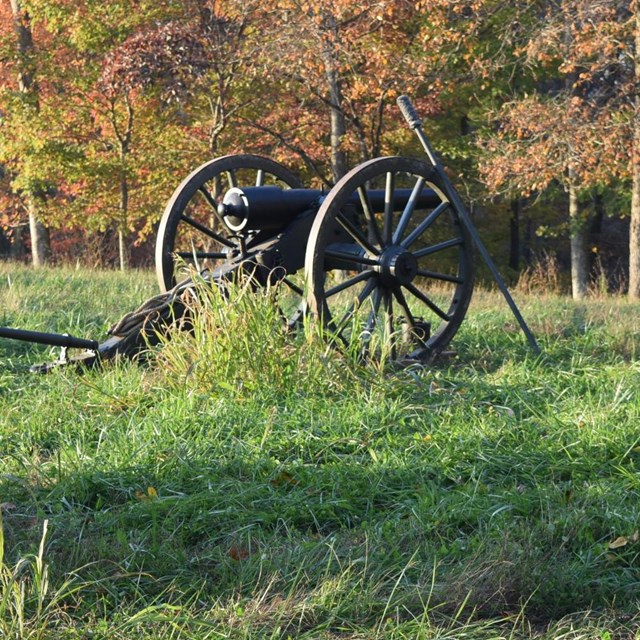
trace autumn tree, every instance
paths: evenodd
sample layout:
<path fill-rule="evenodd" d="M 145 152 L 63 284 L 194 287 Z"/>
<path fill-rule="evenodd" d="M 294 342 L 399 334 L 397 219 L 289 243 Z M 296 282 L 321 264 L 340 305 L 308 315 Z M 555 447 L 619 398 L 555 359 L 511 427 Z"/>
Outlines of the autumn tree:
<path fill-rule="evenodd" d="M 640 2 L 636 0 L 632 3 L 633 17 L 631 22 L 633 26 L 633 63 L 634 85 L 633 100 L 629 106 L 632 114 L 632 122 L 633 140 L 630 172 L 632 177 L 632 197 L 630 218 L 629 247 L 630 256 L 629 263 L 629 297 L 634 300 L 640 299 L 640 96 L 637 89 L 640 84 Z"/>
<path fill-rule="evenodd" d="M 455 173 L 456 184 L 462 189 L 472 212 L 477 208 L 487 212 L 494 221 L 498 215 L 509 238 L 509 264 L 515 271 L 519 268 L 521 253 L 521 218 L 525 215 L 520 198 L 516 193 L 506 203 L 490 201 L 486 186 L 479 178 L 478 136 L 485 126 L 486 114 L 493 111 L 517 92 L 531 91 L 534 81 L 531 71 L 523 66 L 520 52 L 533 25 L 537 23 L 537 3 L 530 0 L 517 0 L 507 3 L 497 0 L 421 0 L 416 4 L 419 14 L 417 39 L 423 46 L 414 48 L 414 54 L 426 58 L 424 91 L 438 94 L 440 109 L 424 121 L 425 128 L 450 172 Z M 500 234 L 500 225 L 491 225 Z"/>
<path fill-rule="evenodd" d="M 636 49 L 637 24 L 627 3 L 616 0 L 568 0 L 561 3 L 550 3 L 544 17 L 530 36 L 524 51 L 529 62 L 545 73 L 543 91 L 520 98 L 504 106 L 495 116 L 501 127 L 489 145 L 490 157 L 484 168 L 491 186 L 496 189 L 509 188 L 525 193 L 544 190 L 554 183 L 561 183 L 568 192 L 572 258 L 572 288 L 574 297 L 582 298 L 587 290 L 588 268 L 585 216 L 579 211 L 579 193 L 597 185 L 608 184 L 626 176 L 632 182 L 630 294 L 633 298 L 638 285 L 635 265 L 640 245 L 637 227 L 640 208 L 640 196 L 635 195 L 640 182 L 637 176 L 637 158 Z"/>
<path fill-rule="evenodd" d="M 2 63 L 1 72 L 5 83 L 2 98 L 2 115 L 0 134 L 3 143 L 0 160 L 13 176 L 12 188 L 20 193 L 28 216 L 31 241 L 32 260 L 35 267 L 46 263 L 50 256 L 49 233 L 40 218 L 41 205 L 49 186 L 39 180 L 33 166 L 41 142 L 36 135 L 40 132 L 40 90 L 37 77 L 38 63 L 30 17 L 20 0 L 9 0 L 9 16 L 5 3 L 0 28 L 2 37 L 6 38 L 10 35 L 4 30 L 10 27 L 13 31 L 13 55 Z M 13 82 L 9 82 L 9 74 L 14 76 Z"/>
<path fill-rule="evenodd" d="M 76 5 L 60 0 L 33 0 L 35 18 L 45 27 L 55 41 L 55 70 L 48 82 L 58 88 L 48 96 L 47 106 L 55 123 L 43 137 L 50 142 L 47 152 L 51 163 L 56 161 L 60 178 L 55 197 L 48 202 L 48 214 L 53 222 L 85 229 L 104 230 L 114 225 L 117 231 L 121 269 L 127 267 L 128 243 L 138 235 L 148 233 L 162 210 L 163 201 L 168 196 L 167 181 L 175 182 L 174 169 L 179 156 L 188 148 L 183 123 L 176 115 L 176 106 L 189 92 L 189 86 L 207 65 L 208 55 L 203 44 L 192 31 L 193 23 L 178 24 L 170 19 L 176 14 L 173 5 L 160 11 L 154 4 L 146 13 L 136 10 L 136 3 L 123 0 L 105 5 Z"/>
<path fill-rule="evenodd" d="M 352 164 L 380 154 L 385 146 L 384 127 L 393 98 L 410 86 L 418 88 L 424 84 L 425 59 L 410 56 L 413 47 L 418 46 L 414 4 L 403 0 L 367 1 L 363 3 L 295 0 L 279 0 L 263 13 L 259 32 L 265 41 L 264 76 L 271 84 L 271 99 L 261 111 L 253 113 L 252 123 L 260 131 L 272 136 L 281 151 L 296 154 L 323 183 L 329 184 L 343 175 Z M 431 95 L 423 106 L 436 104 L 436 96 Z"/>
<path fill-rule="evenodd" d="M 157 171 L 161 168 L 147 161 L 158 156 L 159 128 L 147 127 L 134 138 L 134 133 L 143 115 L 159 124 L 167 125 L 166 118 L 161 117 L 153 107 L 154 97 L 159 105 L 178 101 L 186 94 L 193 79 L 208 70 L 209 56 L 201 40 L 194 36 L 194 25 L 171 22 L 154 29 L 134 34 L 107 56 L 102 73 L 93 92 L 101 106 L 100 114 L 96 108 L 94 121 L 99 130 L 108 157 L 112 156 L 118 194 L 116 221 L 118 230 L 120 265 L 121 269 L 127 268 L 127 231 L 133 224 L 130 202 L 131 187 L 141 173 Z M 136 217 L 150 219 L 150 212 L 139 204 Z M 140 148 L 147 150 L 155 146 L 156 152 L 146 154 L 146 163 L 143 159 Z M 134 152 L 133 145 L 136 140 L 139 148 Z M 132 165 L 136 159 L 139 165 L 134 169 Z"/>
<path fill-rule="evenodd" d="M 262 58 L 264 54 L 264 40 L 256 29 L 263 3 L 258 0 L 190 0 L 184 3 L 183 21 L 190 21 L 193 25 L 192 30 L 198 37 L 206 52 L 206 57 L 200 69 L 189 106 L 190 123 L 192 130 L 203 133 L 207 150 L 212 157 L 231 151 L 228 147 L 237 148 L 243 143 L 243 122 L 241 114 L 248 105 L 261 100 L 261 86 L 259 79 Z"/>

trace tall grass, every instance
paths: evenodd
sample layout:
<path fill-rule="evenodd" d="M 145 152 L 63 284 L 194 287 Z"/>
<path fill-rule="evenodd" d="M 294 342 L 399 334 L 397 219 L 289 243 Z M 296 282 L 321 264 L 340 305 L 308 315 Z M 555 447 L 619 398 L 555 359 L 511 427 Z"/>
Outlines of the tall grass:
<path fill-rule="evenodd" d="M 285 286 L 276 285 L 256 290 L 252 280 L 248 279 L 219 288 L 196 282 L 194 295 L 189 305 L 189 331 L 175 331 L 163 340 L 155 360 L 156 366 L 166 374 L 167 383 L 172 386 L 186 386 L 190 389 L 215 395 L 230 392 L 238 399 L 255 394 L 282 397 L 292 396 L 302 401 L 307 393 L 344 393 L 350 386 L 359 384 L 369 373 L 355 358 L 341 359 L 308 318 L 295 330 L 288 327 L 282 307 L 291 306 L 281 298 L 288 295 Z"/>
<path fill-rule="evenodd" d="M 20 640 L 50 638 L 57 628 L 63 628 L 69 624 L 70 617 L 65 614 L 65 602 L 81 589 L 80 584 L 72 577 L 63 580 L 55 586 L 50 584 L 48 567 L 44 557 L 47 534 L 48 521 L 44 520 L 41 539 L 36 553 L 23 555 L 12 565 L 5 563 L 5 546 L 2 507 L 0 507 L 0 638 Z"/>

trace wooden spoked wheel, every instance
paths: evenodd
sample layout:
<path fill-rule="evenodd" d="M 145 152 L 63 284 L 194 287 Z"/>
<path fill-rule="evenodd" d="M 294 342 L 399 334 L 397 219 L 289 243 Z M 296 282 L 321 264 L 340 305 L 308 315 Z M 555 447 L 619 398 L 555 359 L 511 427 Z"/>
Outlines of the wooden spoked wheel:
<path fill-rule="evenodd" d="M 195 169 L 178 187 L 167 204 L 160 222 L 156 244 L 156 272 L 161 291 L 168 291 L 178 282 L 188 276 L 191 270 L 201 271 L 205 269 L 213 270 L 240 249 L 240 239 L 218 218 L 217 207 L 226 192 L 232 187 L 277 186 L 284 188 L 299 188 L 303 185 L 292 172 L 275 161 L 255 155 L 242 154 L 225 156 L 210 161 Z"/>
<path fill-rule="evenodd" d="M 352 170 L 337 183 L 323 203 L 313 224 L 307 248 L 305 263 L 309 309 L 321 322 L 330 338 L 345 348 L 354 348 L 365 357 L 385 354 L 393 360 L 404 362 L 427 360 L 443 350 L 457 331 L 466 313 L 473 289 L 474 271 L 470 239 L 448 194 L 432 167 L 420 161 L 401 157 L 386 157 L 368 161 Z M 373 199 L 374 191 L 384 194 Z"/>

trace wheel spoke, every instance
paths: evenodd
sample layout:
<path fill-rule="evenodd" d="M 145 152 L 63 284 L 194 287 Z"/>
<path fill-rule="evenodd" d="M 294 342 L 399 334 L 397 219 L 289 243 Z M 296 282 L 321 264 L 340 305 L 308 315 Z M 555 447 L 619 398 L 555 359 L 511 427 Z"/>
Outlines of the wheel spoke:
<path fill-rule="evenodd" d="M 368 335 L 370 340 L 372 332 L 374 331 L 377 320 L 377 315 L 379 311 L 382 295 L 381 290 L 378 286 L 374 292 L 373 301 L 373 306 L 371 311 L 370 311 L 368 320 L 364 332 Z"/>
<path fill-rule="evenodd" d="M 329 298 L 330 297 L 360 282 L 370 279 L 374 275 L 374 271 L 363 271 L 357 275 L 340 283 L 329 289 L 325 293 L 325 297 Z"/>
<path fill-rule="evenodd" d="M 417 269 L 417 275 L 429 278 L 458 284 L 462 284 L 464 281 L 461 277 L 441 273 L 423 269 Z"/>
<path fill-rule="evenodd" d="M 220 235 L 215 232 L 209 228 L 203 225 L 192 218 L 184 214 L 179 217 L 185 222 L 205 235 L 215 240 L 221 244 L 230 248 L 235 248 L 236 245 L 227 239 Z"/>
<path fill-rule="evenodd" d="M 362 350 L 362 356 L 366 358 L 368 355 L 369 347 L 377 321 L 377 317 L 380 307 L 382 295 L 380 287 L 376 287 L 373 296 L 373 301 L 371 310 L 365 327 L 361 334 L 363 343 Z"/>
<path fill-rule="evenodd" d="M 235 170 L 231 169 L 226 172 L 230 187 L 233 188 L 237 188 L 238 184 Z"/>
<path fill-rule="evenodd" d="M 450 316 L 441 309 L 425 294 L 412 284 L 405 285 L 407 290 L 409 291 L 417 298 L 421 301 L 428 307 L 437 315 L 442 319 L 448 322 L 451 320 Z"/>
<path fill-rule="evenodd" d="M 419 196 L 423 188 L 425 181 L 424 177 L 420 176 L 417 180 L 410 197 L 405 207 L 392 239 L 394 244 L 398 244 L 412 216 Z"/>
<path fill-rule="evenodd" d="M 304 294 L 303 289 L 297 285 L 293 283 L 290 279 L 284 277 L 283 281 L 292 291 L 301 296 Z"/>
<path fill-rule="evenodd" d="M 392 296 L 389 289 L 385 289 L 383 293 L 383 302 L 385 310 L 385 327 L 387 335 L 386 338 L 390 346 L 390 356 L 392 360 L 396 360 L 396 347 L 394 337 L 394 326 L 393 303 Z"/>
<path fill-rule="evenodd" d="M 393 294 L 398 302 L 409 325 L 412 330 L 415 326 L 415 320 L 404 295 L 400 287 L 398 287 L 393 290 Z"/>
<path fill-rule="evenodd" d="M 428 331 L 425 331 L 422 327 L 422 335 L 420 335 L 420 327 L 413 315 L 400 286 L 394 289 L 393 293 L 399 303 L 408 326 L 408 331 L 405 338 L 408 345 L 411 340 L 414 344 L 418 343 L 421 348 L 425 348 L 428 337 Z"/>
<path fill-rule="evenodd" d="M 212 195 L 208 189 L 203 185 L 198 189 L 206 201 L 213 210 L 217 213 L 217 203 Z"/>
<path fill-rule="evenodd" d="M 325 253 L 325 257 L 331 258 L 349 263 L 372 266 L 378 266 L 378 261 L 367 257 L 340 251 L 328 249 Z"/>
<path fill-rule="evenodd" d="M 373 255 L 379 255 L 380 251 L 373 246 L 362 233 L 347 220 L 341 212 L 336 216 L 336 220 L 345 231 L 351 236 L 354 241 L 362 247 L 369 253 Z"/>
<path fill-rule="evenodd" d="M 385 193 L 384 224 L 383 233 L 383 237 L 385 244 L 389 245 L 392 241 L 392 230 L 394 206 L 395 173 L 391 172 L 386 172 Z"/>
<path fill-rule="evenodd" d="M 357 191 L 358 193 L 365 218 L 367 220 L 369 232 L 369 237 L 371 241 L 382 247 L 383 243 L 375 218 L 375 213 L 371 204 L 367 191 L 364 186 L 360 186 Z"/>
<path fill-rule="evenodd" d="M 185 259 L 227 259 L 227 253 L 213 252 L 204 252 L 194 251 L 188 252 L 184 251 L 180 251 L 175 253 L 178 257 Z"/>
<path fill-rule="evenodd" d="M 376 287 L 376 281 L 371 279 L 364 287 L 358 296 L 356 300 L 342 318 L 337 327 L 338 332 L 341 334 L 345 326 L 353 317 L 356 312 L 361 306 L 366 298 L 370 295 Z"/>
<path fill-rule="evenodd" d="M 444 202 L 439 205 L 399 244 L 407 249 L 424 233 L 449 206 L 449 202 Z"/>
<path fill-rule="evenodd" d="M 254 186 L 259 187 L 264 185 L 264 170 L 260 169 L 257 171 L 256 178 L 256 182 Z"/>
<path fill-rule="evenodd" d="M 421 249 L 412 254 L 418 259 L 450 248 L 464 244 L 464 239 L 461 237 L 442 242 L 432 246 Z"/>

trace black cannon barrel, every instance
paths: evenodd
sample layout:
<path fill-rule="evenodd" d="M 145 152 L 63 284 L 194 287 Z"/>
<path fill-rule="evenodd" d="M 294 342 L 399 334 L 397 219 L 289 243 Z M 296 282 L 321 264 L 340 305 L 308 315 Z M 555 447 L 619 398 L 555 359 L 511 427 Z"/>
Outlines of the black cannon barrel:
<path fill-rule="evenodd" d="M 253 230 L 269 230 L 274 231 L 282 229 L 301 213 L 310 209 L 318 209 L 327 192 L 313 189 L 282 189 L 276 186 L 264 186 L 260 187 L 232 188 L 225 195 L 223 201 L 218 208 L 218 213 L 232 231 Z M 431 189 L 424 189 L 418 198 L 416 207 L 421 208 L 432 208 L 440 204 L 441 198 Z M 369 189 L 367 193 L 369 201 L 374 210 L 380 212 L 385 208 L 385 189 Z M 412 189 L 395 189 L 394 194 L 394 209 L 399 210 L 405 207 L 412 193 Z M 354 205 L 360 206 L 360 196 L 356 192 L 352 197 Z"/>
<path fill-rule="evenodd" d="M 436 192 L 431 189 L 423 189 L 416 202 L 417 209 L 426 208 L 433 208 L 439 205 L 442 201 Z M 377 189 L 368 189 L 367 193 L 370 203 L 374 210 L 380 212 L 384 210 L 385 202 L 385 190 Z M 412 189 L 396 189 L 394 192 L 394 206 L 395 210 L 400 210 L 406 205 L 412 193 Z M 359 196 L 356 193 L 352 198 L 354 202 L 359 203 Z"/>
<path fill-rule="evenodd" d="M 324 193 L 320 190 L 304 189 L 289 189 L 285 190 L 276 186 L 262 186 L 259 187 L 233 188 L 226 192 L 223 201 L 218 207 L 218 213 L 230 229 L 237 232 L 246 229 L 257 230 L 257 229 L 274 231 L 281 229 L 303 212 L 318 204 Z"/>
<path fill-rule="evenodd" d="M 99 346 L 99 342 L 94 340 L 79 338 L 65 334 L 59 334 L 34 331 L 5 327 L 0 327 L 0 337 L 16 340 L 63 347 L 76 348 L 81 348 L 93 350 L 97 350 Z"/>

